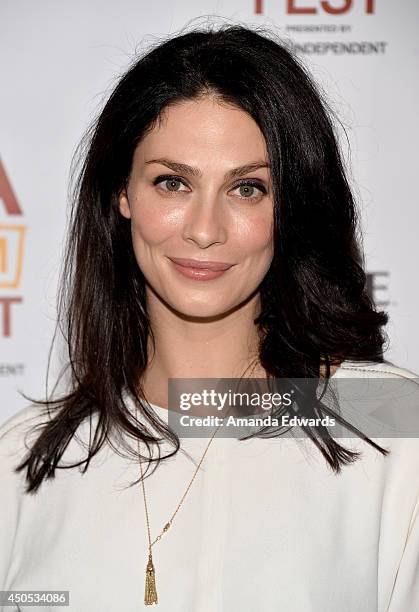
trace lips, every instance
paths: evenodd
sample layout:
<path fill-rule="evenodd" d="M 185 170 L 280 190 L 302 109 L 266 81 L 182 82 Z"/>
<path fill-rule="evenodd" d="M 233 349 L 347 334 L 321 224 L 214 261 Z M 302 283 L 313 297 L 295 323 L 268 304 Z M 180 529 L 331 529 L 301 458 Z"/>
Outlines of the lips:
<path fill-rule="evenodd" d="M 207 270 L 216 271 L 224 271 L 230 268 L 234 264 L 223 262 L 209 261 L 199 260 L 180 258 L 172 258 L 171 256 L 170 260 L 174 263 L 183 267 L 188 268 Z"/>

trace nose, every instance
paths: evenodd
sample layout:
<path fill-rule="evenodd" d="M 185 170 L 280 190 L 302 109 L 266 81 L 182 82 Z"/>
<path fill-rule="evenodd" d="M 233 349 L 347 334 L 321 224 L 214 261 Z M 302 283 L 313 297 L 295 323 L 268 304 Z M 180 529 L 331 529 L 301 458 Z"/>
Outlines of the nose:
<path fill-rule="evenodd" d="M 191 201 L 184 218 L 183 235 L 184 240 L 188 241 L 192 241 L 201 248 L 205 248 L 216 243 L 224 243 L 227 237 L 226 220 L 226 216 L 223 207 L 222 199 L 215 196 L 211 196 L 205 197 L 201 196 Z"/>

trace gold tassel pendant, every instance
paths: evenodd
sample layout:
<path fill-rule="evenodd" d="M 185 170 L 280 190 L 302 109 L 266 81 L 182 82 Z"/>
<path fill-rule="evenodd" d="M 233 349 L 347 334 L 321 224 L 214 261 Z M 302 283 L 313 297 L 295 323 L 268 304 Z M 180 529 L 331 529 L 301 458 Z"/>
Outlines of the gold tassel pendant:
<path fill-rule="evenodd" d="M 155 580 L 155 569 L 152 560 L 151 549 L 149 552 L 149 557 L 146 569 L 145 594 L 144 601 L 145 605 L 157 604 L 158 602 Z"/>

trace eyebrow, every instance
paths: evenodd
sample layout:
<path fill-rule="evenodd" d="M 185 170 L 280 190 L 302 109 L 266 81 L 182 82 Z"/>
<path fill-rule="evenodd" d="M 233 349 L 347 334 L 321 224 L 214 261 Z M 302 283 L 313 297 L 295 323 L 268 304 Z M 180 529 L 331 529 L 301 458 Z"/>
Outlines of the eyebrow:
<path fill-rule="evenodd" d="M 156 163 L 161 164 L 176 172 L 197 177 L 202 177 L 202 173 L 198 168 L 190 166 L 186 164 L 174 161 L 167 158 L 160 158 L 158 159 L 148 160 L 144 163 L 149 164 Z M 229 180 L 246 174 L 260 168 L 270 168 L 270 165 L 263 161 L 258 161 L 235 168 L 230 170 L 225 174 L 224 179 Z"/>

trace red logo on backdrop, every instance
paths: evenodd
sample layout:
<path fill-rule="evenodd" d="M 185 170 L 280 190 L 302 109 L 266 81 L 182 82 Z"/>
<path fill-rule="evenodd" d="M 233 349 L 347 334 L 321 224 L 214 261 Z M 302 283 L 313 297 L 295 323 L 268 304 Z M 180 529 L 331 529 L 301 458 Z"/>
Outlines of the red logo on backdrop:
<path fill-rule="evenodd" d="M 341 15 L 347 13 L 352 9 L 353 5 L 359 3 L 363 5 L 366 14 L 373 14 L 375 11 L 375 0 L 341 0 L 337 2 L 330 0 L 284 0 L 286 14 L 291 15 L 296 15 L 319 14 L 325 13 L 331 15 Z M 255 14 L 262 14 L 264 11 L 264 0 L 255 0 Z"/>
<path fill-rule="evenodd" d="M 12 306 L 23 301 L 21 296 L 13 295 L 20 286 L 22 274 L 25 232 L 27 228 L 22 223 L 14 222 L 15 217 L 20 218 L 23 214 L 4 167 L 0 159 L 0 200 L 7 217 L 7 222 L 0 221 L 0 336 L 7 337 L 11 336 L 11 327 Z M 12 295 L 3 295 L 11 291 Z"/>

